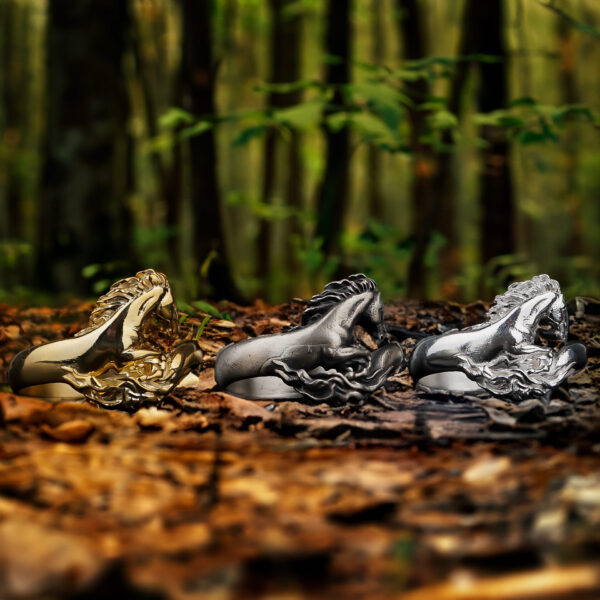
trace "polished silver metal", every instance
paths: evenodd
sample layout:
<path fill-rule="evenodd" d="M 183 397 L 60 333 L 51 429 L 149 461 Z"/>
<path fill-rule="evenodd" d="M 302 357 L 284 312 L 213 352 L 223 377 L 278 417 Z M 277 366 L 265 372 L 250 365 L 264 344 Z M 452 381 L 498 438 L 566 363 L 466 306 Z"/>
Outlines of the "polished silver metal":
<path fill-rule="evenodd" d="M 85 398 L 106 408 L 134 408 L 143 404 L 155 403 L 171 390 L 202 361 L 202 354 L 195 342 L 189 341 L 178 344 L 168 351 L 162 351 L 153 337 L 157 333 L 155 329 L 151 331 L 151 321 L 157 320 L 166 325 L 162 330 L 175 339 L 179 332 L 178 312 L 167 278 L 162 274 L 149 269 L 113 284 L 108 292 L 99 299 L 90 316 L 89 325 L 70 339 L 47 343 L 27 349 L 16 355 L 9 366 L 8 375 L 9 383 L 16 393 L 54 398 Z"/>
<path fill-rule="evenodd" d="M 358 401 L 382 386 L 386 379 L 406 364 L 404 353 L 399 343 L 388 341 L 383 318 L 383 305 L 375 282 L 362 274 L 355 274 L 345 279 L 327 284 L 323 292 L 312 298 L 302 316 L 302 325 L 287 332 L 244 340 L 226 347 L 216 356 L 215 379 L 221 388 L 235 395 L 252 399 L 273 399 L 302 398 L 339 404 Z M 378 346 L 374 351 L 357 341 L 355 330 L 356 325 L 362 326 Z"/>
<path fill-rule="evenodd" d="M 427 391 L 443 391 L 461 394 L 489 394 L 519 400 L 530 397 L 540 397 L 583 368 L 588 360 L 585 346 L 578 343 L 567 344 L 569 319 L 566 306 L 558 283 L 547 275 L 538 275 L 527 281 L 511 284 L 505 294 L 496 296 L 494 304 L 488 312 L 486 322 L 461 330 L 454 330 L 424 339 L 417 343 L 409 363 L 409 370 L 418 387 Z M 544 340 L 553 342 L 557 349 L 548 344 Z"/>

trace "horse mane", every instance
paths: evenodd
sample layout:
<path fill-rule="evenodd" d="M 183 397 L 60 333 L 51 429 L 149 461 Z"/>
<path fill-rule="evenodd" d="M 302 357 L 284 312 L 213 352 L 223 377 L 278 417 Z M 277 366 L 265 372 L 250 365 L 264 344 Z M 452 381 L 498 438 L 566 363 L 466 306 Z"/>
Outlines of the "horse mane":
<path fill-rule="evenodd" d="M 375 281 L 367 277 L 363 274 L 354 274 L 345 279 L 328 283 L 325 287 L 324 291 L 312 297 L 302 315 L 302 325 L 310 324 L 320 318 L 328 312 L 341 301 L 352 296 L 371 291 L 376 292 L 378 289 Z"/>
<path fill-rule="evenodd" d="M 76 337 L 86 334 L 107 322 L 121 307 L 129 302 L 143 293 L 156 287 L 161 286 L 168 289 L 169 285 L 167 278 L 164 274 L 157 272 L 152 269 L 149 269 L 139 272 L 134 276 L 120 280 L 111 285 L 107 293 L 100 297 L 90 315 L 89 320 L 88 327 L 77 333 Z"/>
<path fill-rule="evenodd" d="M 487 313 L 488 322 L 495 322 L 502 318 L 514 308 L 535 296 L 548 292 L 554 292 L 560 295 L 561 291 L 558 282 L 544 274 L 535 276 L 531 279 L 526 281 L 512 283 L 504 294 L 495 296 L 494 303 Z"/>

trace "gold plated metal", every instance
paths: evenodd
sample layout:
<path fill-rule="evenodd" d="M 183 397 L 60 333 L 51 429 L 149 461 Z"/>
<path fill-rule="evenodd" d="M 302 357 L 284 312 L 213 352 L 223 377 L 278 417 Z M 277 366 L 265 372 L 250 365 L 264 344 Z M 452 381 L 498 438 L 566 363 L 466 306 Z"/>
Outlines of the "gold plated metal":
<path fill-rule="evenodd" d="M 9 367 L 8 378 L 11 386 L 16 393 L 56 398 L 70 398 L 83 397 L 103 407 L 131 409 L 145 404 L 156 403 L 186 377 L 192 369 L 202 363 L 202 354 L 194 341 L 183 342 L 163 351 L 158 342 L 158 333 L 165 333 L 172 339 L 180 333 L 177 309 L 167 278 L 161 273 L 148 269 L 113 284 L 107 293 L 99 298 L 90 316 L 89 325 L 70 339 L 47 343 L 23 351 L 16 355 Z"/>

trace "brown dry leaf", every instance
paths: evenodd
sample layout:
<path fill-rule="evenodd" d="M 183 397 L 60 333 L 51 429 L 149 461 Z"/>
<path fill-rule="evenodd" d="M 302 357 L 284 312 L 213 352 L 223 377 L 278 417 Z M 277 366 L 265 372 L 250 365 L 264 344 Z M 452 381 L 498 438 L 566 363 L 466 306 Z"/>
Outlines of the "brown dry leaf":
<path fill-rule="evenodd" d="M 84 536 L 78 536 L 38 525 L 30 520 L 22 520 L 17 517 L 0 523 L 0 565 L 2 565 L 2 577 L 0 577 L 0 598 L 24 598 L 39 597 L 45 594 L 56 594 L 57 590 L 74 591 L 87 585 L 97 576 L 104 566 L 102 558 Z"/>
<path fill-rule="evenodd" d="M 562 599 L 578 600 L 600 594 L 600 584 L 590 576 L 589 566 L 597 563 L 600 545 L 598 495 L 600 412 L 597 390 L 600 379 L 600 355 L 591 353 L 587 378 L 573 380 L 555 393 L 544 414 L 536 403 L 516 405 L 505 400 L 416 394 L 406 369 L 363 403 L 340 407 L 302 402 L 247 401 L 215 390 L 213 363 L 217 349 L 259 331 L 269 334 L 298 323 L 305 304 L 296 302 L 283 305 L 242 307 L 224 303 L 218 309 L 231 314 L 233 322 L 209 321 L 202 338 L 210 349 L 196 387 L 178 388 L 157 407 L 145 407 L 133 413 L 109 411 L 81 402 L 50 403 L 0 392 L 0 537 L 0 598 L 19 588 L 30 599 L 58 600 L 73 592 L 105 598 L 116 589 L 129 597 L 159 596 L 185 600 L 232 597 L 313 597 L 385 598 L 409 595 L 456 598 L 465 591 L 478 599 L 489 588 L 500 598 L 509 586 L 525 595 L 555 589 Z M 32 343 L 73 335 L 87 319 L 88 303 L 58 309 L 0 310 L 0 325 L 20 327 L 21 337 L 0 336 L 0 379 L 4 386 L 9 358 Z M 407 302 L 386 305 L 386 320 L 403 328 L 435 333 L 481 321 L 486 306 Z M 577 336 L 588 343 L 598 337 L 597 324 L 584 319 L 573 326 Z M 182 325 L 182 337 L 193 338 L 201 319 L 192 314 Z M 520 570 L 551 562 L 557 566 L 521 577 Z M 577 557 L 580 567 L 560 566 L 565 556 Z M 415 340 L 402 341 L 409 354 Z M 538 582 L 529 589 L 524 580 Z"/>
<path fill-rule="evenodd" d="M 56 440 L 64 442 L 80 442 L 85 440 L 93 432 L 94 427 L 90 422 L 80 419 L 65 422 L 55 427 L 50 427 L 44 423 L 40 429 L 47 435 Z"/>
<path fill-rule="evenodd" d="M 42 400 L 0 392 L 0 403 L 4 417 L 5 422 L 16 421 L 32 421 L 44 413 L 53 409 L 51 404 Z"/>
<path fill-rule="evenodd" d="M 586 595 L 600 587 L 600 568 L 594 564 L 563 567 L 553 567 L 502 577 L 477 578 L 467 572 L 456 572 L 448 583 L 423 588 L 402 595 L 402 600 L 520 600 L 546 598 L 578 598 L 577 594 Z"/>
<path fill-rule="evenodd" d="M 500 457 L 483 457 L 469 467 L 463 474 L 463 480 L 469 484 L 478 485 L 492 485 L 496 479 L 510 469 L 511 465 L 510 458 L 504 456 Z"/>

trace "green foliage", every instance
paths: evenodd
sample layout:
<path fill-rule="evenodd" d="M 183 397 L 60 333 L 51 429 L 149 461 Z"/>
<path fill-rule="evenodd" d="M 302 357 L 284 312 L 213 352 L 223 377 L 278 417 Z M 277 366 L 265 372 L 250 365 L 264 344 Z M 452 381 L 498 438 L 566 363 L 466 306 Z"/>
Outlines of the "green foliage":
<path fill-rule="evenodd" d="M 341 257 L 338 255 L 325 253 L 322 248 L 323 244 L 323 240 L 319 238 L 311 238 L 304 240 L 296 235 L 294 239 L 296 254 L 297 257 L 304 268 L 305 272 L 311 275 L 321 274 L 328 278 L 332 276 L 338 268 L 341 262 Z"/>
<path fill-rule="evenodd" d="M 191 305 L 198 310 L 211 316 L 212 317 L 222 319 L 222 314 L 211 304 L 203 300 L 196 300 L 191 302 Z"/>
<path fill-rule="evenodd" d="M 206 326 L 211 319 L 211 315 L 206 315 L 203 319 L 200 325 L 194 338 L 197 341 L 202 335 Z"/>
<path fill-rule="evenodd" d="M 0 241 L 0 273 L 17 268 L 24 258 L 25 260 L 32 255 L 32 245 L 27 242 L 14 240 Z"/>
<path fill-rule="evenodd" d="M 476 123 L 483 126 L 493 126 L 506 130 L 510 137 L 524 146 L 549 142 L 557 143 L 560 139 L 560 131 L 570 123 L 579 122 L 586 122 L 596 127 L 600 125 L 600 117 L 587 106 L 569 104 L 556 106 L 538 104 L 534 99 L 527 97 L 513 100 L 507 109 L 500 110 L 485 114 L 478 114 L 474 117 Z"/>

